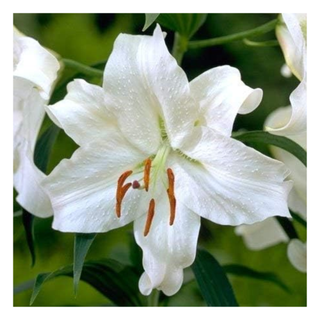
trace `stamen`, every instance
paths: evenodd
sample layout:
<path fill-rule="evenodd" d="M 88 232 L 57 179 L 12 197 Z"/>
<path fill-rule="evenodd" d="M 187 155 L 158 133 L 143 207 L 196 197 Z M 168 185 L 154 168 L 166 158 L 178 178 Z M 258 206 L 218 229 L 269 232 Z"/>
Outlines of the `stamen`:
<path fill-rule="evenodd" d="M 144 234 L 145 238 L 148 234 L 150 230 L 151 224 L 154 216 L 155 204 L 155 200 L 153 199 L 151 199 L 149 205 L 148 213 L 146 222 L 144 232 Z"/>
<path fill-rule="evenodd" d="M 130 170 L 125 172 L 119 177 L 118 181 L 116 195 L 116 214 L 119 219 L 121 215 L 121 203 L 126 193 L 131 186 L 133 184 L 129 183 L 123 186 L 124 183 L 127 178 L 132 174 L 132 170 Z"/>
<path fill-rule="evenodd" d="M 167 189 L 167 193 L 169 198 L 170 208 L 170 218 L 169 222 L 170 226 L 172 226 L 174 222 L 175 218 L 176 208 L 176 199 L 174 193 L 174 183 L 175 178 L 173 172 L 171 168 L 169 168 L 167 169 L 167 173 L 169 184 L 169 188 Z"/>
<path fill-rule="evenodd" d="M 151 159 L 149 158 L 145 160 L 144 176 L 144 180 L 145 190 L 148 192 L 150 180 L 150 175 L 151 163 Z"/>

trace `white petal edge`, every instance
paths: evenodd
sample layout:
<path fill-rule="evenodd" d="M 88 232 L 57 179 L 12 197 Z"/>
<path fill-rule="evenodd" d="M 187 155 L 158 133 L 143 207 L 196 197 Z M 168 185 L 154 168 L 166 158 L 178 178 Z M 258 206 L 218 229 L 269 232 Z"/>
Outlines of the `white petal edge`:
<path fill-rule="evenodd" d="M 13 73 L 14 77 L 19 77 L 31 81 L 41 91 L 39 91 L 43 98 L 47 100 L 49 99 L 53 84 L 56 79 L 58 70 L 60 69 L 60 65 L 56 57 L 43 47 L 35 40 L 29 37 L 24 36 L 14 28 L 13 35 L 14 40 L 13 69 L 14 67 Z"/>
<path fill-rule="evenodd" d="M 283 242 L 288 242 L 289 238 L 275 218 L 271 217 L 255 224 L 249 225 L 242 225 L 235 228 L 235 233 L 240 236 L 242 236 L 246 246 L 248 248 L 251 250 L 261 250 L 277 244 Z"/>
<path fill-rule="evenodd" d="M 237 113 L 244 114 L 250 113 L 258 107 L 262 99 L 263 94 L 261 89 L 253 89 L 244 84 L 241 80 L 240 72 L 235 68 L 228 66 L 223 66 L 208 70 L 190 82 L 191 93 L 200 106 L 200 124 L 214 129 L 227 136 L 231 135 L 233 124 Z"/>
<path fill-rule="evenodd" d="M 29 148 L 29 152 L 27 151 L 23 153 L 20 162 L 19 169 L 14 175 L 14 185 L 19 195 L 16 198 L 17 202 L 25 209 L 29 212 L 34 215 L 42 218 L 46 218 L 52 216 L 53 212 L 50 200 L 44 189 L 42 188 L 41 184 L 43 180 L 46 176 L 34 165 L 32 154 Z"/>
<path fill-rule="evenodd" d="M 297 239 L 294 239 L 290 241 L 290 242 L 287 249 L 288 258 L 291 263 L 297 270 L 301 272 L 306 273 L 307 269 L 306 244 L 301 241 Z"/>
<path fill-rule="evenodd" d="M 176 194 L 187 207 L 194 212 L 218 224 L 229 225 L 251 224 L 276 215 L 290 217 L 287 205 L 288 194 L 292 187 L 292 181 L 284 181 L 289 173 L 288 169 L 280 162 L 265 156 L 235 140 L 224 136 L 209 128 L 203 127 L 196 127 L 193 137 L 181 150 L 189 159 L 184 156 L 176 155 L 169 158 L 170 166 L 175 174 L 176 184 Z"/>
<path fill-rule="evenodd" d="M 169 226 L 169 206 L 167 198 L 163 194 L 162 200 L 156 201 L 155 214 L 148 236 L 143 235 L 146 219 L 146 215 L 141 217 L 134 222 L 134 234 L 137 244 L 143 249 L 143 266 L 145 271 L 142 275 L 139 282 L 139 288 L 142 294 L 149 295 L 153 289 L 161 290 L 168 296 L 174 295 L 181 287 L 183 279 L 183 269 L 191 265 L 195 259 L 198 235 L 200 228 L 200 217 L 185 207 L 177 200 L 176 217 L 173 225 Z"/>
<path fill-rule="evenodd" d="M 100 141 L 108 139 L 109 133 L 115 130 L 116 124 L 116 120 L 112 112 L 108 106 L 108 104 L 104 90 L 99 86 L 90 84 L 81 79 L 76 79 L 68 84 L 67 89 L 68 92 L 65 98 L 53 105 L 49 105 L 46 109 L 51 119 L 69 135 L 77 144 L 81 146 L 89 144 L 93 141 Z"/>

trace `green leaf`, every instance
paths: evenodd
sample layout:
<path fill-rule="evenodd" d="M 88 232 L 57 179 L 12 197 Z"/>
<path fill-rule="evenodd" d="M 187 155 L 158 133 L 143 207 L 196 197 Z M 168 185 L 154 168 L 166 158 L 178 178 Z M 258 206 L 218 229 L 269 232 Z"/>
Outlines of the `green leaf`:
<path fill-rule="evenodd" d="M 54 144 L 61 129 L 54 124 L 51 124 L 43 133 L 38 140 L 35 149 L 34 156 L 34 160 L 35 164 L 42 172 L 46 173 L 47 168 L 51 151 Z"/>
<path fill-rule="evenodd" d="M 290 290 L 286 284 L 275 274 L 271 272 L 260 272 L 252 269 L 245 266 L 234 264 L 229 264 L 231 265 L 227 265 L 223 266 L 224 271 L 228 274 L 233 274 L 231 275 L 246 277 L 264 281 L 270 282 L 276 285 L 282 289 L 287 292 L 290 292 Z"/>
<path fill-rule="evenodd" d="M 189 40 L 203 24 L 207 18 L 207 14 L 197 14 L 186 13 L 182 14 L 160 14 L 157 20 L 161 25 L 179 33 L 181 35 L 187 37 Z"/>
<path fill-rule="evenodd" d="M 31 266 L 33 267 L 35 263 L 36 259 L 35 249 L 34 232 L 34 216 L 24 209 L 22 209 L 22 220 L 26 236 L 27 243 L 31 257 Z"/>
<path fill-rule="evenodd" d="M 195 261 L 192 266 L 193 271 L 203 297 L 208 306 L 238 306 L 233 290 L 225 274 L 224 270 L 217 261 L 211 254 L 206 251 L 202 250 L 198 250 L 197 255 Z"/>
<path fill-rule="evenodd" d="M 139 276 L 132 267 L 123 265 L 117 261 L 110 259 L 105 260 L 89 262 L 84 263 L 81 275 L 81 279 L 89 284 L 118 306 L 141 306 L 146 303 L 146 299 L 140 293 L 138 287 Z M 55 272 L 40 274 L 36 278 L 30 302 L 30 306 L 34 302 L 44 283 L 60 276 L 66 276 L 73 277 L 73 266 L 72 265 L 61 268 Z"/>
<path fill-rule="evenodd" d="M 145 22 L 144 26 L 142 30 L 143 32 L 147 30 L 152 23 L 156 20 L 159 15 L 159 13 L 155 14 L 150 14 L 146 13 L 145 16 Z"/>
<path fill-rule="evenodd" d="M 77 294 L 78 286 L 83 266 L 84 261 L 88 251 L 95 238 L 96 234 L 92 233 L 90 234 L 86 234 L 76 233 L 74 239 L 74 256 L 73 275 L 74 291 L 75 295 Z"/>
<path fill-rule="evenodd" d="M 292 222 L 292 221 L 285 217 L 276 216 L 276 218 L 279 223 L 289 238 L 290 239 L 299 239 L 298 233 L 297 232 Z"/>
<path fill-rule="evenodd" d="M 239 133 L 235 133 L 231 136 L 238 140 L 246 143 L 259 142 L 266 144 L 273 145 L 287 151 L 292 154 L 302 162 L 307 167 L 307 154 L 305 150 L 301 146 L 295 142 L 285 137 L 272 134 L 262 131 L 251 131 L 249 132 Z"/>
<path fill-rule="evenodd" d="M 305 219 L 303 219 L 300 215 L 296 213 L 291 210 L 289 210 L 291 215 L 293 219 L 305 228 L 307 227 L 307 223 Z"/>

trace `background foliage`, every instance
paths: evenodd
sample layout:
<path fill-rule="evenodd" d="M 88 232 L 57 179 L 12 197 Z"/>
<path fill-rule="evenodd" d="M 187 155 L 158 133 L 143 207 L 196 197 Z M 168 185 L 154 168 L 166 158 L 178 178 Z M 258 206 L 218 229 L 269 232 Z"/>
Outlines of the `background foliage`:
<path fill-rule="evenodd" d="M 282 244 L 260 251 L 251 251 L 246 248 L 241 238 L 235 235 L 233 227 L 221 226 L 202 220 L 199 245 L 211 252 L 222 265 L 231 264 L 239 264 L 264 272 L 275 272 L 289 288 L 290 293 L 271 283 L 229 275 L 239 306 L 302 306 L 306 304 L 306 275 L 296 271 L 288 261 L 286 252 L 287 246 Z M 44 46 L 53 50 L 64 58 L 69 58 L 90 65 L 107 59 L 112 50 L 113 42 L 119 33 L 141 34 L 144 23 L 144 14 L 15 14 L 14 23 L 18 29 L 27 35 L 35 38 Z M 252 87 L 261 87 L 264 92 L 264 98 L 259 108 L 249 115 L 237 117 L 234 129 L 258 130 L 263 128 L 263 123 L 267 115 L 277 107 L 289 105 L 289 96 L 298 83 L 294 77 L 288 79 L 281 76 L 280 69 L 284 62 L 283 55 L 279 47 L 252 47 L 245 45 L 241 40 L 223 45 L 201 49 L 193 49 L 186 52 L 182 65 L 190 80 L 210 68 L 226 64 L 239 68 L 245 83 Z M 57 232 L 51 229 L 51 219 L 35 219 L 35 232 L 37 259 L 35 266 L 31 268 L 31 261 L 24 233 L 21 216 L 14 219 L 14 282 L 17 292 L 14 297 L 14 306 L 29 306 L 31 290 L 23 290 L 20 284 L 33 279 L 40 273 L 50 272 L 73 262 L 73 235 Z M 33 304 L 37 306 L 80 305 L 107 305 L 111 303 L 101 294 L 84 282 L 80 282 L 77 299 L 74 299 L 72 278 L 60 277 L 46 284 Z M 193 40 L 217 37 L 253 28 L 274 19 L 277 15 L 267 14 L 209 14 L 205 23 L 194 36 Z M 94 260 L 106 258 L 112 258 L 127 264 L 131 264 L 132 224 L 124 228 L 98 235 L 89 252 L 86 260 Z M 195 280 L 190 280 L 170 301 L 170 305 L 190 306 L 195 305 L 205 305 Z M 75 143 L 60 131 L 49 162 L 49 172 L 62 158 L 69 158 L 77 147 Z M 173 32 L 165 28 L 168 33 L 166 40 L 170 49 L 173 44 Z M 272 32 L 258 39 L 263 40 L 275 39 L 274 33 Z M 295 224 L 299 233 L 305 238 L 304 229 Z M 152 34 L 154 24 L 144 33 Z M 72 75 L 71 71 L 67 70 L 65 77 Z M 185 270 L 187 279 L 190 270 Z"/>

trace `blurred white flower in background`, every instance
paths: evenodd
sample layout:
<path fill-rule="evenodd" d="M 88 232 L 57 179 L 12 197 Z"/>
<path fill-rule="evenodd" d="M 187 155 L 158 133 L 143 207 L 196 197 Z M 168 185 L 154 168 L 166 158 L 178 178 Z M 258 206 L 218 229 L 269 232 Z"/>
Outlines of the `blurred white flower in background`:
<path fill-rule="evenodd" d="M 13 34 L 13 85 L 14 89 L 13 96 L 13 117 L 14 161 L 14 186 L 18 194 L 16 199 L 19 204 L 30 213 L 40 217 L 46 217 L 52 215 L 52 209 L 50 201 L 40 184 L 45 175 L 36 167 L 33 160 L 36 141 L 41 125 L 45 115 L 45 106 L 48 102 L 60 66 L 58 61 L 53 54 L 43 47 L 35 40 L 22 34 L 14 27 Z"/>

